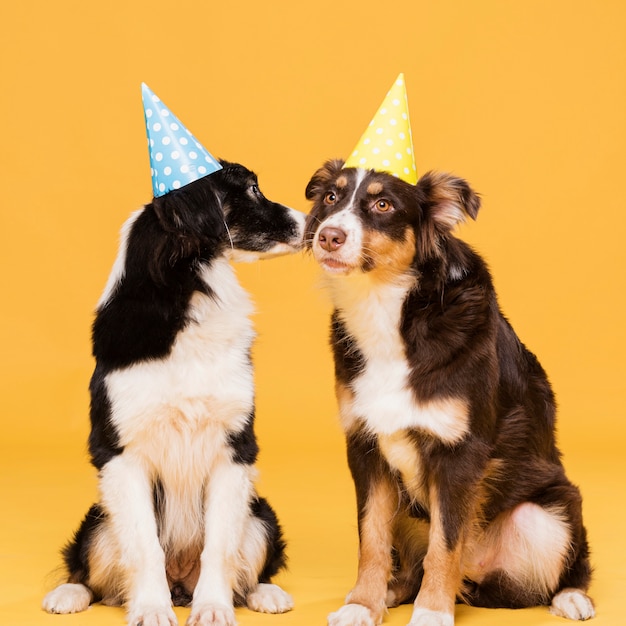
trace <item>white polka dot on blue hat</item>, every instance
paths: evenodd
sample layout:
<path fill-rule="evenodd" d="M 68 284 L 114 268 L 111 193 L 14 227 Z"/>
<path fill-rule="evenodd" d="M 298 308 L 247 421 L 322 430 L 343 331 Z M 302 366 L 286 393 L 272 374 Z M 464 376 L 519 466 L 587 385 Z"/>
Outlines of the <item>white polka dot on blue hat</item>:
<path fill-rule="evenodd" d="M 158 197 L 210 174 L 222 168 L 220 164 L 196 139 L 150 89 L 146 84 L 142 82 L 142 95 L 149 151 L 153 190 L 154 197 Z"/>

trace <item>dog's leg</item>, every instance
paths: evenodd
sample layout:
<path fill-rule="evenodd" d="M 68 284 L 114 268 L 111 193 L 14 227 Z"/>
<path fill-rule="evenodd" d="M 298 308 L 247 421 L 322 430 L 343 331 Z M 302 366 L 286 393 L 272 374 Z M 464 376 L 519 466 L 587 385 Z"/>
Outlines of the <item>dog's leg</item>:
<path fill-rule="evenodd" d="M 201 558 L 201 571 L 193 596 L 192 609 L 187 626 L 234 626 L 236 622 L 233 603 L 233 590 L 239 573 L 237 567 L 245 530 L 249 522 L 250 512 L 250 501 L 253 495 L 253 486 L 250 474 L 251 469 L 249 465 L 225 461 L 216 465 L 207 486 L 204 506 L 205 528 L 205 542 Z"/>
<path fill-rule="evenodd" d="M 281 532 L 275 513 L 265 499 L 259 497 L 257 506 L 245 532 L 244 543 L 241 550 L 241 559 L 250 571 L 250 588 L 248 592 L 244 589 L 245 601 L 248 608 L 257 612 L 270 613 L 283 613 L 292 609 L 294 605 L 292 597 L 277 585 L 270 583 L 271 577 L 284 562 L 283 547 Z"/>
<path fill-rule="evenodd" d="M 128 613 L 129 626 L 177 626 L 177 620 L 171 606 L 171 598 L 166 576 L 164 552 L 159 542 L 153 502 L 153 486 L 145 468 L 126 453 L 122 453 L 107 463 L 101 471 L 100 486 L 103 507 L 108 513 L 110 526 L 121 556 L 120 569 L 123 574 Z"/>
<path fill-rule="evenodd" d="M 97 595 L 93 591 L 89 565 L 94 540 L 102 523 L 102 510 L 95 504 L 90 509 L 70 543 L 63 549 L 63 554 L 68 576 L 66 583 L 60 585 L 46 595 L 43 601 L 42 608 L 51 613 L 73 613 L 86 610 Z"/>
<path fill-rule="evenodd" d="M 421 585 L 423 574 L 423 562 L 428 546 L 428 540 L 429 524 L 425 520 L 412 518 L 402 512 L 395 517 L 393 545 L 396 551 L 397 560 L 393 577 L 389 584 L 387 595 L 387 607 L 391 608 L 402 604 L 414 601 Z"/>
<path fill-rule="evenodd" d="M 387 590 L 392 568 L 392 560 L 391 556 L 393 519 L 398 507 L 398 491 L 387 476 L 381 476 L 376 478 L 372 477 L 368 488 L 364 493 L 362 486 L 357 485 L 357 497 L 359 509 L 359 559 L 357 580 L 355 586 L 346 599 L 346 604 L 337 611 L 328 616 L 328 626 L 373 626 L 381 623 L 386 607 Z"/>
<path fill-rule="evenodd" d="M 586 620 L 595 616 L 595 610 L 593 602 L 586 592 L 589 586 L 591 575 L 591 566 L 589 562 L 589 551 L 587 541 L 586 530 L 582 523 L 581 497 L 578 489 L 571 485 L 571 489 L 575 490 L 578 497 L 570 499 L 570 512 L 571 518 L 570 522 L 573 534 L 576 538 L 574 545 L 576 556 L 573 562 L 568 565 L 566 575 L 559 581 L 565 586 L 552 599 L 550 610 L 552 614 L 575 620 Z"/>
<path fill-rule="evenodd" d="M 441 503 L 441 495 L 435 487 L 430 488 L 430 511 L 431 519 L 428 549 L 424 559 L 424 574 L 421 586 L 416 599 L 412 616 L 409 626 L 453 626 L 456 596 L 461 586 L 461 557 L 463 533 L 463 519 L 455 508 L 452 520 L 452 510 L 448 509 L 448 518 L 444 521 Z M 457 503 L 461 500 L 454 498 L 453 502 Z M 450 499 L 450 493 L 443 496 Z"/>

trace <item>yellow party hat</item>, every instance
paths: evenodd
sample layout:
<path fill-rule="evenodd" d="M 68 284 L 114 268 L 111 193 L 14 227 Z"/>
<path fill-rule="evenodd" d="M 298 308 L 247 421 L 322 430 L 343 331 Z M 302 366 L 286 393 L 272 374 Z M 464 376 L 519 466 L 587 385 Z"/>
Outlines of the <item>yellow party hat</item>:
<path fill-rule="evenodd" d="M 417 184 L 417 173 L 415 164 L 404 76 L 401 72 L 387 94 L 383 102 L 353 151 L 345 163 L 344 167 L 366 168 L 387 172 L 411 184 Z"/>

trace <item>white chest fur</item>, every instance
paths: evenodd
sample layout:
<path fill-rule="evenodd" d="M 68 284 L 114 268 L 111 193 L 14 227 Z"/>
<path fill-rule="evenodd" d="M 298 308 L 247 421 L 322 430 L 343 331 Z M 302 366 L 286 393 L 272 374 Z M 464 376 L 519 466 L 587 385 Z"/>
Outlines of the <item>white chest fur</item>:
<path fill-rule="evenodd" d="M 107 375 L 106 383 L 112 410 L 112 419 L 123 446 L 148 460 L 156 472 L 175 476 L 177 468 L 163 467 L 170 462 L 180 464 L 186 458 L 190 465 L 202 458 L 202 465 L 208 470 L 207 464 L 222 448 L 226 430 L 236 431 L 243 427 L 253 406 L 253 373 L 249 358 L 249 349 L 254 336 L 252 324 L 248 317 L 253 309 L 248 296 L 238 283 L 233 270 L 226 260 L 218 260 L 205 270 L 204 279 L 214 291 L 212 298 L 200 293 L 193 294 L 189 315 L 192 321 L 179 333 L 169 355 L 165 358 L 138 363 Z"/>
<path fill-rule="evenodd" d="M 385 283 L 374 284 L 367 275 L 359 274 L 345 277 L 331 277 L 328 281 L 334 304 L 349 333 L 356 341 L 359 349 L 365 359 L 364 370 L 351 384 L 353 394 L 350 407 L 341 407 L 344 424 L 348 413 L 355 419 L 363 420 L 371 432 L 381 435 L 389 435 L 405 429 L 420 429 L 449 443 L 460 440 L 467 431 L 468 424 L 466 403 L 456 398 L 443 398 L 427 402 L 420 402 L 409 383 L 410 368 L 407 360 L 404 342 L 400 333 L 400 323 L 405 299 L 414 282 L 409 278 L 394 284 Z"/>

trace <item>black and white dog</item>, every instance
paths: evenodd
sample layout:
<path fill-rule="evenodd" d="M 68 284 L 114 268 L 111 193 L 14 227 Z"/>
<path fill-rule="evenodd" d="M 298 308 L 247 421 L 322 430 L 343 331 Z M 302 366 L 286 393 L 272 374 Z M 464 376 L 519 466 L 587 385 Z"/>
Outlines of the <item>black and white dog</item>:
<path fill-rule="evenodd" d="M 234 605 L 245 605 L 256 611 L 278 613 L 292 609 L 292 597 L 269 581 L 285 564 L 285 544 L 276 515 L 266 500 L 257 496 L 254 485 L 258 449 L 254 431 L 254 386 L 250 352 L 254 334 L 249 297 L 237 280 L 229 260 L 252 260 L 296 251 L 301 245 L 305 215 L 263 197 L 254 174 L 243 166 L 223 161 L 221 170 L 156 199 L 132 215 L 123 227 L 119 252 L 97 310 L 92 337 L 96 364 L 91 383 L 91 430 L 89 448 L 93 465 L 98 469 L 100 496 L 63 552 L 69 580 L 46 595 L 42 606 L 50 613 L 70 613 L 85 610 L 94 601 L 127 607 L 129 625 L 172 626 L 178 623 L 171 605 L 192 605 L 188 626 L 230 626 L 235 624 Z"/>

